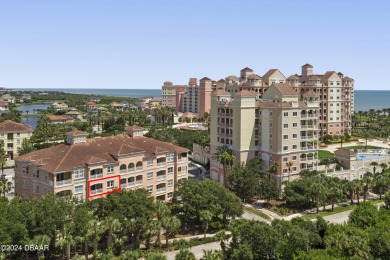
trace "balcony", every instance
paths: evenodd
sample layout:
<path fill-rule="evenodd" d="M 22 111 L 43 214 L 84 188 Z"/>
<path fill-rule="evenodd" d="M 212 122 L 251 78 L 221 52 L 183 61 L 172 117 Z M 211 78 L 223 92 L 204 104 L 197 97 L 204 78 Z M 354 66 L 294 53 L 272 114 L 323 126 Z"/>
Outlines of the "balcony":
<path fill-rule="evenodd" d="M 302 145 L 301 150 L 306 151 L 307 150 L 311 150 L 315 149 L 314 146 L 303 146 Z"/>
<path fill-rule="evenodd" d="M 316 129 L 317 127 L 317 125 L 311 124 L 309 125 L 301 125 L 301 128 L 304 129 Z"/>
<path fill-rule="evenodd" d="M 14 141 L 14 139 L 7 139 L 8 144 L 9 143 L 13 143 Z"/>
<path fill-rule="evenodd" d="M 142 180 L 138 180 L 134 183 L 137 185 L 142 185 L 143 181 Z"/>
<path fill-rule="evenodd" d="M 14 147 L 7 147 L 7 151 L 13 151 L 14 149 Z"/>
<path fill-rule="evenodd" d="M 301 139 L 304 140 L 314 140 L 318 138 L 318 137 L 313 135 L 311 136 L 301 136 Z"/>
<path fill-rule="evenodd" d="M 90 194 L 93 195 L 103 193 L 103 188 L 99 188 L 99 189 L 90 190 Z"/>
<path fill-rule="evenodd" d="M 161 187 L 163 188 L 158 188 L 156 189 L 156 193 L 166 192 L 164 191 L 166 191 L 166 187 Z"/>
<path fill-rule="evenodd" d="M 56 181 L 55 185 L 56 187 L 68 185 L 72 184 L 72 179 L 65 179 L 67 180 Z"/>
<path fill-rule="evenodd" d="M 143 167 L 141 166 L 137 167 L 136 166 L 136 171 L 142 171 L 143 169 Z"/>
<path fill-rule="evenodd" d="M 301 118 L 315 118 L 318 116 L 315 114 L 301 114 Z"/>
<path fill-rule="evenodd" d="M 103 177 L 103 173 L 98 173 L 100 174 L 92 174 L 90 175 L 90 179 L 95 179 L 102 178 Z"/>
<path fill-rule="evenodd" d="M 123 184 L 121 184 L 121 189 L 125 189 L 127 186 L 127 184 L 125 183 Z"/>
<path fill-rule="evenodd" d="M 166 162 L 165 161 L 163 162 L 159 162 L 157 163 L 157 167 L 161 167 L 166 166 Z"/>
<path fill-rule="evenodd" d="M 121 168 L 120 173 L 127 173 L 127 170 L 126 169 L 122 169 Z"/>
<path fill-rule="evenodd" d="M 160 175 L 157 175 L 157 179 L 156 177 L 157 181 L 165 180 L 166 179 L 166 175 L 164 174 Z"/>
<path fill-rule="evenodd" d="M 135 184 L 134 180 L 133 182 L 128 182 L 128 186 L 134 186 Z M 142 185 L 142 180 L 141 183 Z"/>

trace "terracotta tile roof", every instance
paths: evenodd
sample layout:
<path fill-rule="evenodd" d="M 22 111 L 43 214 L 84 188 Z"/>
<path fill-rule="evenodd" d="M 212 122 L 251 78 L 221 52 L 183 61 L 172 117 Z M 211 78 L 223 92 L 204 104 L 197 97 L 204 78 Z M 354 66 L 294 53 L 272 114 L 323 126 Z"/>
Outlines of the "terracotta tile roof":
<path fill-rule="evenodd" d="M 268 72 L 263 75 L 263 78 L 268 78 L 278 70 L 279 69 L 270 69 Z"/>
<path fill-rule="evenodd" d="M 48 115 L 48 119 L 51 121 L 70 120 L 72 120 L 72 118 L 66 116 L 56 115 L 50 115 L 49 117 Z"/>
<path fill-rule="evenodd" d="M 88 104 L 86 105 L 92 106 L 96 105 L 96 103 L 91 101 L 90 101 L 86 103 Z"/>
<path fill-rule="evenodd" d="M 310 88 L 310 90 L 306 92 L 303 94 L 301 95 L 306 96 L 311 96 L 318 97 L 319 95 L 312 90 Z"/>
<path fill-rule="evenodd" d="M 256 104 L 257 107 L 292 107 L 292 105 L 288 102 L 269 102 L 261 101 L 257 101 Z"/>
<path fill-rule="evenodd" d="M 213 92 L 212 91 L 212 95 L 230 95 L 228 96 L 232 95 L 228 92 L 222 89 L 219 89 L 217 90 Z"/>
<path fill-rule="evenodd" d="M 138 131 L 144 131 L 145 129 L 145 128 L 135 125 L 131 125 L 133 126 L 129 126 L 125 127 L 126 132 L 127 130 Z"/>
<path fill-rule="evenodd" d="M 352 149 L 351 149 L 340 148 L 336 150 L 335 153 L 345 155 L 355 156 L 357 153 Z"/>
<path fill-rule="evenodd" d="M 316 75 L 309 75 L 308 78 L 311 79 L 316 79 L 320 80 L 322 78 L 320 76 Z"/>
<path fill-rule="evenodd" d="M 298 93 L 287 83 L 273 83 L 272 85 L 276 87 L 279 92 L 283 95 L 298 95 Z"/>
<path fill-rule="evenodd" d="M 188 149 L 177 146 L 170 143 L 158 141 L 150 138 L 142 137 L 136 137 L 134 138 L 127 135 L 118 135 L 116 136 L 88 139 L 86 143 L 79 143 L 71 145 L 62 144 L 48 148 L 32 152 L 15 158 L 16 161 L 30 161 L 42 164 L 41 169 L 52 173 L 59 172 L 73 171 L 75 167 L 82 166 L 86 164 L 101 163 L 109 164 L 118 162 L 114 157 L 123 154 L 145 152 L 154 155 L 158 152 L 166 151 L 167 152 L 188 152 Z"/>
<path fill-rule="evenodd" d="M 346 76 L 346 77 L 343 78 L 342 81 L 355 81 L 353 79 Z"/>
<path fill-rule="evenodd" d="M 240 71 L 248 71 L 253 72 L 253 70 L 247 67 L 246 67 Z"/>
<path fill-rule="evenodd" d="M 222 79 L 221 78 L 218 82 L 217 80 L 217 83 L 226 83 L 226 80 Z"/>
<path fill-rule="evenodd" d="M 246 78 L 250 79 L 254 79 L 259 80 L 262 78 L 260 76 L 256 74 L 251 74 L 253 75 L 250 75 Z"/>
<path fill-rule="evenodd" d="M 299 77 L 296 73 L 295 75 L 292 75 L 287 78 L 287 80 L 298 79 L 299 79 Z"/>
<path fill-rule="evenodd" d="M 305 64 L 301 67 L 306 67 L 313 68 L 313 66 L 307 63 L 308 64 Z"/>
<path fill-rule="evenodd" d="M 197 78 L 190 78 L 189 80 L 189 84 L 192 85 L 196 85 L 197 83 Z"/>
<path fill-rule="evenodd" d="M 192 117 L 196 116 L 196 115 L 190 112 L 187 112 L 183 113 L 184 118 L 185 117 L 189 117 L 192 118 Z"/>
<path fill-rule="evenodd" d="M 325 80 L 329 79 L 329 78 L 335 74 L 338 74 L 334 71 L 328 71 L 323 75 L 322 79 Z"/>
<path fill-rule="evenodd" d="M 150 102 L 161 102 L 161 100 L 157 98 L 154 98 L 149 101 Z"/>
<path fill-rule="evenodd" d="M 239 91 L 232 96 L 257 96 L 257 94 L 251 91 L 247 90 L 243 90 Z"/>
<path fill-rule="evenodd" d="M 240 79 L 236 76 L 232 75 L 229 76 L 224 79 L 236 80 Z"/>
<path fill-rule="evenodd" d="M 31 126 L 22 123 L 18 123 L 10 120 L 5 120 L 5 121 L 0 123 L 0 132 L 31 132 L 33 131 L 31 127 Z"/>
<path fill-rule="evenodd" d="M 66 135 L 74 135 L 72 136 L 77 135 L 88 135 L 88 133 L 83 131 L 78 130 L 74 130 L 72 131 L 66 132 Z"/>
<path fill-rule="evenodd" d="M 210 81 L 212 80 L 207 77 L 204 77 L 199 81 Z"/>
<path fill-rule="evenodd" d="M 8 102 L 0 101 L 0 106 L 4 107 L 8 106 Z"/>

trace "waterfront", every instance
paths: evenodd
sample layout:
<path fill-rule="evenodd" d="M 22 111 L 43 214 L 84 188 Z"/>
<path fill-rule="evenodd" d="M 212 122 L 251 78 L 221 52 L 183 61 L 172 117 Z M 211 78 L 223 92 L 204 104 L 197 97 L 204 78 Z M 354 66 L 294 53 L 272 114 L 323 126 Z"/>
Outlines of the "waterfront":
<path fill-rule="evenodd" d="M 24 114 L 29 114 L 29 115 L 36 114 L 38 110 L 45 110 L 50 107 L 50 104 L 24 104 L 19 107 L 18 106 L 18 111 L 21 111 L 23 115 Z M 27 112 L 28 110 L 28 113 Z"/>
<path fill-rule="evenodd" d="M 125 97 L 129 97 L 152 96 L 158 98 L 162 98 L 162 93 L 161 89 L 71 89 L 73 88 L 65 89 L 44 88 L 40 89 L 34 89 L 34 91 L 57 91 L 67 93 L 75 94 L 98 95 L 114 96 Z M 355 90 L 355 96 L 354 100 L 355 102 L 354 111 L 367 111 L 370 109 L 381 110 L 381 109 L 390 107 L 388 100 L 390 100 L 390 91 L 370 90 Z M 22 90 L 33 91 L 33 89 L 17 89 Z"/>

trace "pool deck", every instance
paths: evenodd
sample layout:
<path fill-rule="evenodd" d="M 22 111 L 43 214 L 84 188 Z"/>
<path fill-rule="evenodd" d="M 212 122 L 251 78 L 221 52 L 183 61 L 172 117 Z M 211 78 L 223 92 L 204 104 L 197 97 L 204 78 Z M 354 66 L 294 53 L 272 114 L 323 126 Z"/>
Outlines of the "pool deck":
<path fill-rule="evenodd" d="M 384 144 L 382 141 L 376 140 L 372 141 L 368 141 L 367 145 L 370 146 L 374 146 L 390 149 L 390 145 L 388 144 Z M 332 145 L 327 145 L 329 146 L 325 148 L 321 148 L 318 150 L 325 150 L 329 151 L 333 153 L 339 148 L 340 148 L 340 144 L 330 144 Z M 365 143 L 353 142 L 349 143 L 345 143 L 344 142 L 343 147 L 359 145 L 365 145 Z"/>

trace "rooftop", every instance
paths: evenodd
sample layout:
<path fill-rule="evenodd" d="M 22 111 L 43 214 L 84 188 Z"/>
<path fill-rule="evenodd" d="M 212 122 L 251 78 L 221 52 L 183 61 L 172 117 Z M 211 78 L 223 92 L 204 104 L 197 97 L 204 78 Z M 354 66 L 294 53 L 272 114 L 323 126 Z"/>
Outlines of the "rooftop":
<path fill-rule="evenodd" d="M 22 123 L 18 123 L 10 120 L 5 120 L 5 121 L 0 123 L 0 132 L 31 132 L 33 131 L 31 127 L 31 126 Z"/>

